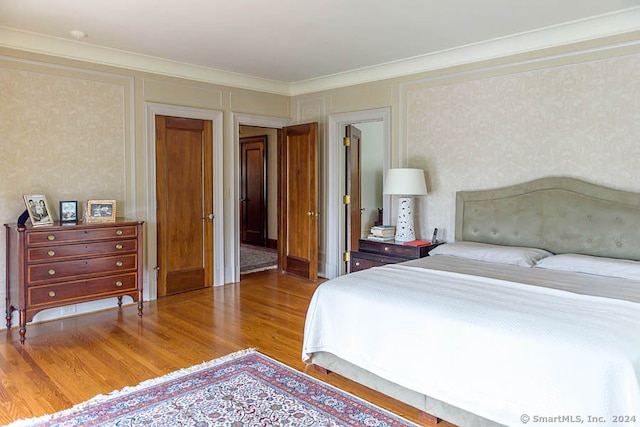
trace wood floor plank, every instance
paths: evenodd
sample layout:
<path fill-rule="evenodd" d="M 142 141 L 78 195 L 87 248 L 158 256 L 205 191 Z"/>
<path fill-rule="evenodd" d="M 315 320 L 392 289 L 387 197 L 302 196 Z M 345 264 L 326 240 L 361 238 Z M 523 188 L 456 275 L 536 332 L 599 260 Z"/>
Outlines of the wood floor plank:
<path fill-rule="evenodd" d="M 105 394 L 162 375 L 247 348 L 256 348 L 263 353 L 292 367 L 424 425 L 432 425 L 423 421 L 417 410 L 334 374 L 327 375 L 306 366 L 301 359 L 303 329 L 307 307 L 317 284 L 278 273 L 275 269 L 243 276 L 240 283 L 182 293 L 146 303 L 143 317 L 139 318 L 135 304 L 59 320 L 28 325 L 25 345 L 20 344 L 17 328 L 0 333 L 0 424 L 63 410 L 100 394 Z M 439 426 L 448 427 L 453 426 L 443 421 Z"/>

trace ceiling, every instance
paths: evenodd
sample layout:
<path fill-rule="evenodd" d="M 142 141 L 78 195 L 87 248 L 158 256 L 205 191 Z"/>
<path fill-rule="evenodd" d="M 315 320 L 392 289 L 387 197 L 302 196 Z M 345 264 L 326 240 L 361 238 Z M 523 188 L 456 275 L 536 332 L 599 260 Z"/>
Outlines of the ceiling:
<path fill-rule="evenodd" d="M 640 0 L 399 0 L 374 2 L 369 0 L 99 0 L 0 0 L 0 46 L 225 84 L 280 93 L 293 94 L 392 77 L 516 53 L 640 30 Z M 69 34 L 73 30 L 82 30 L 88 36 L 78 40 Z"/>

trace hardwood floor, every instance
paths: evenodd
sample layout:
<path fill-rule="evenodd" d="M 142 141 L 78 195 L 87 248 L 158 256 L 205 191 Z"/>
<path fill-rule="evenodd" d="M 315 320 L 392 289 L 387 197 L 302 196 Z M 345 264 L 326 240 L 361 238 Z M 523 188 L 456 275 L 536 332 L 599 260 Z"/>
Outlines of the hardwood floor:
<path fill-rule="evenodd" d="M 417 410 L 334 374 L 326 375 L 312 367 L 307 367 L 300 358 L 305 314 L 310 298 L 318 285 L 270 270 L 243 276 L 241 283 L 188 292 L 145 303 L 144 316 L 139 318 L 134 304 L 123 307 L 54 321 L 27 325 L 26 344 L 20 345 L 17 327 L 0 333 L 0 425 L 17 419 L 37 416 L 62 410 L 100 394 L 105 394 L 183 368 L 219 357 L 245 348 L 254 347 L 264 354 L 423 425 L 432 425 L 422 419 Z M 438 426 L 453 426 L 444 421 Z"/>

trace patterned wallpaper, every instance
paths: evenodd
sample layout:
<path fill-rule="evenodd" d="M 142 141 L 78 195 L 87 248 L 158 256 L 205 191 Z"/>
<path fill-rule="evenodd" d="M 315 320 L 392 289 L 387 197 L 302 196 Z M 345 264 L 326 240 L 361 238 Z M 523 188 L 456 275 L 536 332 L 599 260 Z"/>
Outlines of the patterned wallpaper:
<path fill-rule="evenodd" d="M 79 206 L 88 199 L 117 199 L 119 209 L 124 201 L 125 93 L 123 85 L 99 81 L 92 74 L 85 78 L 64 76 L 60 70 L 38 72 L 26 71 L 0 64 L 0 164 L 0 220 L 2 224 L 15 222 L 18 216 L 25 210 L 22 194 L 45 194 L 53 210 L 58 214 L 58 200 L 78 200 Z M 5 258 L 5 236 L 4 227 L 0 233 L 0 282 L 4 284 Z"/>
<path fill-rule="evenodd" d="M 408 162 L 410 167 L 422 167 L 427 171 L 429 195 L 418 202 L 418 234 L 427 238 L 435 226 L 445 230 L 447 240 L 454 240 L 455 191 L 501 187 L 545 176 L 571 176 L 621 189 L 640 192 L 640 54 L 632 55 L 437 86 L 435 81 L 415 82 L 404 86 Z"/>

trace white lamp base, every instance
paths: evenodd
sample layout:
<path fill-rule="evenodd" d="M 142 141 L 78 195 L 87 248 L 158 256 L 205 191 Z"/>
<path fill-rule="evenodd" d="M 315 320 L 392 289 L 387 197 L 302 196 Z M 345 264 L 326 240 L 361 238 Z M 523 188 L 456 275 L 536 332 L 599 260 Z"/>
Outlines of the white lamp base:
<path fill-rule="evenodd" d="M 405 242 L 416 240 L 415 234 L 413 217 L 414 199 L 411 197 L 398 197 L 398 214 L 395 238 L 396 241 Z"/>

